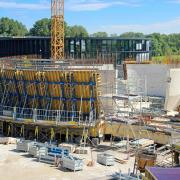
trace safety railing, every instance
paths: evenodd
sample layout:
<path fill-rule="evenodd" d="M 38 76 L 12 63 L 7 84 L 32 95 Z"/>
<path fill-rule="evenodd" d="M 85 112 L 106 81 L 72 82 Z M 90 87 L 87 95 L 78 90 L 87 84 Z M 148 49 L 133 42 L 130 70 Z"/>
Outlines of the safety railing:
<path fill-rule="evenodd" d="M 74 111 L 58 110 L 54 110 L 38 109 L 34 109 L 18 107 L 13 107 L 0 105 L 0 116 L 9 117 L 13 118 L 13 120 L 18 121 L 20 121 L 31 120 L 35 122 L 42 121 L 40 122 L 47 121 L 56 122 L 56 124 L 64 123 L 75 122 L 79 124 L 83 124 L 86 123 L 90 125 L 95 125 L 96 119 L 96 109 L 90 111 L 90 113 L 84 114 L 83 114 L 79 111 Z"/>

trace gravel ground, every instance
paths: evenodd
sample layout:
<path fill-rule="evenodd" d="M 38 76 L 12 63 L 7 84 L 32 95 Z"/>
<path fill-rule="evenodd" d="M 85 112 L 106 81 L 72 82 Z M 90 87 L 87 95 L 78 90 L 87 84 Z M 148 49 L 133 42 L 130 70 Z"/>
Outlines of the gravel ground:
<path fill-rule="evenodd" d="M 93 167 L 89 167 L 86 165 L 91 158 L 91 154 L 85 155 L 74 155 L 81 158 L 82 158 L 84 162 L 84 167 L 83 171 L 73 172 L 60 168 L 55 167 L 55 166 L 37 162 L 36 158 L 29 157 L 26 153 L 15 152 L 16 145 L 0 145 L 0 180 L 97 180 L 95 179 L 102 180 L 107 179 L 106 177 L 120 171 L 120 169 L 123 173 L 127 173 L 129 168 L 132 170 L 134 165 L 134 157 L 131 157 L 126 164 L 115 163 L 114 166 L 107 167 L 96 163 Z M 95 149 L 93 151 L 93 158 L 96 162 L 97 153 L 103 152 L 107 152 L 113 154 L 117 158 L 124 159 L 128 156 L 109 147 L 109 143 L 105 143 L 101 148 Z"/>

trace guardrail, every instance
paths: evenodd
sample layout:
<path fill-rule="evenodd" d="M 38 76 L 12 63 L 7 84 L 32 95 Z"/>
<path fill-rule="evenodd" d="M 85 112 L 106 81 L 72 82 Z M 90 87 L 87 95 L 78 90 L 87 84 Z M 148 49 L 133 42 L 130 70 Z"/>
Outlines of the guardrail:
<path fill-rule="evenodd" d="M 86 123 L 90 125 L 94 125 L 96 121 L 96 110 L 91 110 L 89 114 L 84 115 L 79 111 L 74 111 L 56 110 L 36 109 L 24 108 L 20 107 L 16 107 L 4 106 L 0 105 L 0 116 L 9 117 L 11 117 L 13 120 L 18 121 L 32 120 L 33 122 L 44 121 L 49 121 L 57 123 L 55 124 L 64 123 L 75 122 L 79 124 L 83 124 Z"/>

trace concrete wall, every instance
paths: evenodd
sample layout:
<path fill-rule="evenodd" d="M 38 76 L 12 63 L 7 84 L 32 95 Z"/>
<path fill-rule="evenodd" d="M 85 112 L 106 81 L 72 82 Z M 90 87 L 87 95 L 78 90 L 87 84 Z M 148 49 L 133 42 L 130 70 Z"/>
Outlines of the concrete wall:
<path fill-rule="evenodd" d="M 145 138 L 149 137 L 149 139 L 151 139 L 155 141 L 155 143 L 164 144 L 169 144 L 170 142 L 171 136 L 164 133 L 151 131 L 148 130 L 148 131 L 142 127 L 137 125 L 128 125 L 124 123 L 114 123 L 112 124 L 107 122 L 106 124 L 105 122 L 104 134 L 112 134 L 113 136 L 120 137 L 126 137 L 128 133 L 129 138 L 133 138 L 131 139 L 138 138 Z M 103 130 L 100 130 L 100 132 L 103 132 Z"/>
<path fill-rule="evenodd" d="M 169 68 L 171 68 L 167 65 L 147 64 L 128 64 L 127 67 L 127 73 L 128 79 L 130 86 L 130 93 L 134 94 L 140 92 L 146 94 L 144 95 L 153 96 L 160 96 L 164 97 L 166 96 L 166 92 L 167 78 L 169 75 Z"/>
<path fill-rule="evenodd" d="M 116 71 L 114 70 L 99 70 L 99 72 L 101 75 L 101 82 L 100 86 L 101 96 L 100 95 L 99 99 L 101 102 L 101 110 L 105 111 L 103 112 L 106 113 L 112 113 L 113 107 L 113 102 L 112 97 L 114 93 L 115 95 L 115 87 Z"/>
<path fill-rule="evenodd" d="M 180 68 L 178 69 L 170 69 L 170 73 L 169 80 L 167 84 L 166 100 L 165 107 L 168 110 L 177 110 L 177 107 L 180 106 Z"/>

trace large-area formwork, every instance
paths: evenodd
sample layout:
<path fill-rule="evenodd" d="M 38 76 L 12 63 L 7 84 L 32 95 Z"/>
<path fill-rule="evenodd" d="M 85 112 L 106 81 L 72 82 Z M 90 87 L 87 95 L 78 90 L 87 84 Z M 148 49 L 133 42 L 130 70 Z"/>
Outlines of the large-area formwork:
<path fill-rule="evenodd" d="M 2 67 L 0 75 L 0 92 L 1 96 L 0 115 L 0 119 L 3 124 L 3 132 L 8 135 L 37 138 L 41 135 L 41 139 L 51 137 L 61 136 L 61 134 L 65 134 L 66 139 L 70 136 L 72 138 L 77 135 L 82 135 L 84 128 L 94 131 L 95 123 L 98 118 L 100 113 L 98 96 L 99 92 L 100 75 L 96 68 L 82 69 L 75 67 L 71 67 L 63 66 L 63 64 L 50 64 L 45 67 L 39 66 L 33 67 L 29 65 L 23 66 L 18 66 Z"/>

